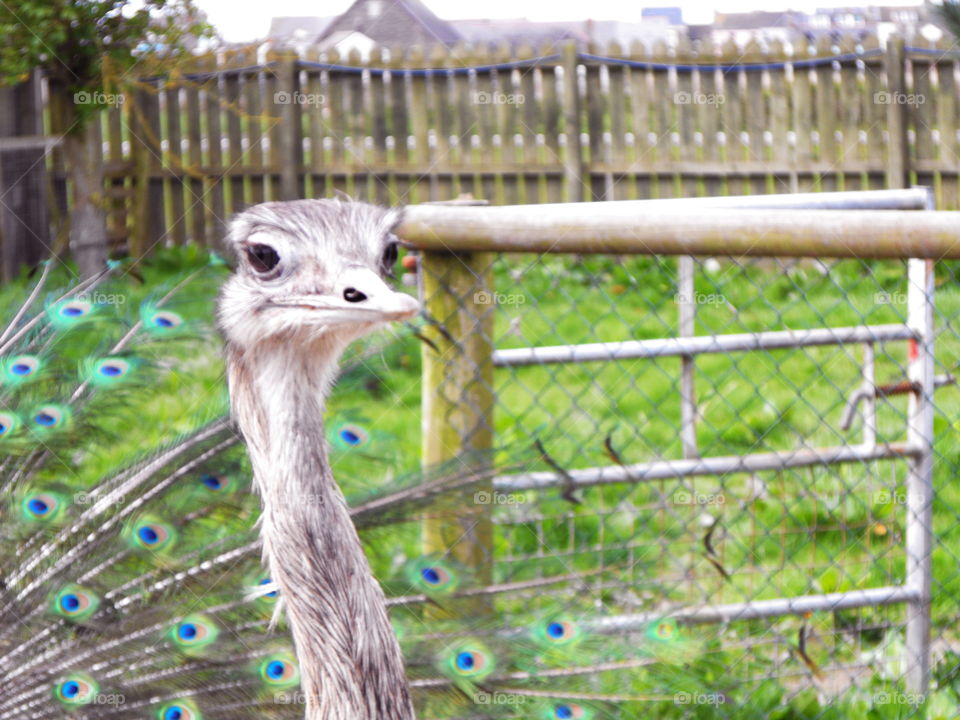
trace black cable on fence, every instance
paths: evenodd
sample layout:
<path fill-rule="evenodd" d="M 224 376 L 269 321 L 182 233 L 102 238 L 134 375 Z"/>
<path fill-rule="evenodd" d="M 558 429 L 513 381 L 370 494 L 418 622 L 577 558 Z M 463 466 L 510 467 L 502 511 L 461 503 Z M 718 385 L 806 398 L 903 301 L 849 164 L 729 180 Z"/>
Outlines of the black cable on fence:
<path fill-rule="evenodd" d="M 797 68 L 814 67 L 869 58 L 883 54 L 883 49 L 876 48 L 857 53 L 848 53 L 822 57 L 765 63 L 707 64 L 685 64 L 642 61 L 596 55 L 588 53 L 578 53 L 577 58 L 582 61 L 624 66 L 636 69 L 645 69 L 666 71 L 672 69 L 678 72 L 705 72 L 720 71 L 726 73 L 740 71 L 755 71 L 785 69 L 788 65 Z M 331 63 L 299 61 L 298 68 L 309 69 L 361 74 L 365 71 L 373 75 L 381 75 L 385 73 L 409 74 L 413 77 L 425 77 L 466 74 L 472 71 L 480 73 L 489 71 L 519 69 L 560 61 L 560 55 L 549 55 L 521 61 L 454 68 L 426 68 L 418 69 L 396 68 L 371 68 L 359 66 L 350 66 Z"/>
<path fill-rule="evenodd" d="M 376 68 L 307 61 L 298 61 L 298 67 L 305 69 L 330 70 L 339 72 L 359 74 L 368 72 L 375 77 L 387 73 L 400 73 L 414 77 L 451 76 L 467 74 L 471 71 L 476 72 L 485 72 L 517 69 L 521 69 L 538 65 L 552 63 L 560 60 L 561 55 L 555 54 L 531 59 L 492 64 L 454 68 L 425 68 L 419 69 L 397 68 Z"/>
<path fill-rule="evenodd" d="M 768 70 L 782 70 L 789 66 L 795 68 L 810 68 L 865 59 L 882 55 L 884 50 L 880 48 L 873 48 L 868 50 L 829 56 L 771 62 L 720 64 L 664 63 L 605 56 L 579 52 L 576 59 L 587 62 L 615 65 L 644 70 L 687 72 L 716 72 L 729 73 L 741 71 L 748 72 Z M 408 75 L 414 77 L 452 76 L 529 68 L 558 62 L 562 58 L 558 53 L 529 59 L 499 63 L 451 68 L 392 68 L 357 66 L 301 60 L 297 61 L 297 68 L 304 70 L 316 70 L 355 74 L 368 73 L 372 76 L 381 76 L 388 73 Z M 205 72 L 184 74 L 185 79 L 196 82 L 201 82 L 221 75 L 250 74 L 269 70 L 276 67 L 278 62 L 267 63 Z M 908 53 L 931 56 L 938 56 L 944 59 L 960 59 L 960 52 L 908 46 L 903 49 Z M 164 79 L 158 76 L 144 79 L 145 83 Z"/>

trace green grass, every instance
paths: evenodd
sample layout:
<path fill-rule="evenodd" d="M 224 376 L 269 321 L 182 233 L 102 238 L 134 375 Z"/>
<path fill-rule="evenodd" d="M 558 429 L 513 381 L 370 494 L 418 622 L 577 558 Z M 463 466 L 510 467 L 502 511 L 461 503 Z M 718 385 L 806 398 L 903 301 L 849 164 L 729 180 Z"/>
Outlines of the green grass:
<path fill-rule="evenodd" d="M 650 611 L 663 603 L 731 602 L 898 584 L 904 576 L 903 462 L 882 463 L 691 479 L 589 489 L 575 507 L 549 493 L 496 508 L 498 577 L 514 579 L 612 565 L 622 567 L 639 589 L 633 598 L 596 588 L 577 600 L 586 610 L 599 600 L 615 611 Z M 556 461 L 570 468 L 610 464 L 602 443 L 608 435 L 626 463 L 681 457 L 678 358 L 497 370 L 495 428 L 503 462 L 527 453 L 536 436 Z M 697 360 L 698 442 L 702 455 L 728 455 L 859 442 L 862 421 L 844 433 L 838 424 L 845 401 L 861 383 L 859 346 L 700 356 Z M 494 268 L 496 291 L 523 297 L 522 304 L 476 307 L 477 312 L 494 312 L 497 348 L 666 337 L 677 334 L 676 262 L 670 258 L 499 257 Z M 798 263 L 787 269 L 768 261 L 697 269 L 697 335 L 900 322 L 905 316 L 905 263 L 843 261 L 824 275 L 814 263 Z M 346 371 L 329 404 L 329 431 L 348 421 L 365 426 L 373 441 L 361 452 L 334 452 L 334 473 L 350 493 L 420 465 L 420 343 L 400 329 L 397 342 Z M 94 475 L 130 453 L 133 446 L 147 447 L 225 409 L 220 349 L 215 337 L 205 335 L 176 349 L 173 357 L 190 365 L 190 372 L 169 374 L 140 414 L 148 419 L 145 443 L 129 439 L 102 453 L 89 468 Z M 956 431 L 960 408 L 960 390 L 951 386 L 936 392 L 934 633 L 955 642 L 954 618 L 959 607 L 960 488 L 952 481 L 960 463 Z M 814 615 L 811 653 L 824 663 L 848 663 L 867 652 L 893 658 L 902 644 L 902 607 Z M 713 648 L 696 672 L 701 682 L 724 683 L 762 673 L 795 639 L 802 620 L 789 618 L 733 625 L 723 649 Z M 755 708 L 737 717 L 827 717 L 807 689 L 786 706 L 786 699 L 810 684 L 794 654 L 784 661 L 784 685 L 752 684 Z M 950 264 L 939 264 L 937 373 L 953 371 L 960 356 L 960 296 Z M 126 282 L 131 308 L 156 287 L 204 260 L 193 251 L 161 253 L 144 271 L 145 284 Z M 904 440 L 906 399 L 901 395 L 878 403 L 879 440 Z M 878 384 L 903 380 L 907 344 L 900 342 L 876 347 Z M 373 548 L 375 565 L 386 573 L 399 545 L 416 553 L 416 528 L 406 527 Z M 703 553 L 703 517 L 708 512 L 718 523 L 713 542 L 732 580 L 724 581 Z M 212 283 L 182 305 L 184 313 L 199 320 L 210 313 L 216 288 Z M 875 675 L 862 691 L 845 695 L 846 702 L 872 705 L 870 693 L 892 686 L 895 676 Z M 945 689 L 928 703 L 929 717 L 949 717 L 958 705 Z M 730 708 L 699 706 L 688 717 L 729 717 Z M 24 291 L 21 282 L 0 290 L 0 303 L 9 304 Z M 897 705 L 871 709 L 876 718 L 900 717 Z M 679 716 L 675 705 L 646 709 L 659 717 Z M 736 640 L 761 644 L 752 652 L 735 650 Z M 709 504 L 684 503 L 684 495 L 715 499 Z M 653 676 L 637 681 L 645 689 L 658 684 Z M 779 646 L 762 646 L 773 634 L 782 638 Z M 769 714 L 765 704 L 782 708 L 780 714 Z"/>
<path fill-rule="evenodd" d="M 496 548 L 502 580 L 614 564 L 629 564 L 634 583 L 657 586 L 651 597 L 676 603 L 731 602 L 900 584 L 904 579 L 904 463 L 890 461 L 843 466 L 592 489 L 575 508 L 551 496 L 521 498 L 529 504 L 500 508 Z M 681 457 L 678 358 L 502 369 L 497 372 L 495 425 L 504 463 L 539 437 L 556 460 L 568 468 L 609 464 L 601 440 L 610 435 L 625 462 Z M 729 455 L 860 442 L 862 420 L 845 432 L 838 427 L 845 401 L 860 384 L 861 348 L 852 346 L 702 356 L 697 359 L 698 445 L 703 455 Z M 675 260 L 511 257 L 498 259 L 494 269 L 497 292 L 522 296 L 525 302 L 495 308 L 496 346 L 511 347 L 666 337 L 676 333 Z M 709 301 L 697 308 L 697 335 L 902 322 L 906 315 L 906 270 L 904 262 L 836 262 L 827 276 L 813 263 L 799 263 L 788 271 L 766 261 L 697 272 L 697 292 Z M 935 488 L 934 634 L 956 642 L 954 623 L 960 590 L 956 553 L 960 545 L 960 491 L 952 481 L 960 462 L 956 432 L 960 393 L 954 386 L 937 391 Z M 849 663 L 865 652 L 892 659 L 902 651 L 903 607 L 816 614 L 809 622 L 820 662 Z M 380 401 L 367 407 L 369 422 L 397 440 L 391 462 L 410 469 L 417 467 L 419 440 L 417 347 L 410 346 L 407 365 L 386 362 L 374 372 L 382 381 Z M 937 302 L 937 373 L 953 371 L 960 353 L 956 324 L 960 303 L 951 265 L 941 264 Z M 753 654 L 728 650 L 718 656 L 741 668 L 747 657 L 757 670 L 774 661 L 775 651 L 762 645 L 773 633 L 794 644 L 801 620 L 790 617 L 738 626 L 740 638 L 761 643 Z M 878 402 L 878 440 L 905 440 L 905 395 Z M 902 381 L 907 361 L 906 342 L 876 347 L 877 383 Z M 708 511 L 720 522 L 714 541 L 733 580 L 725 583 L 703 554 L 701 516 Z M 896 673 L 844 696 L 850 702 L 875 706 L 873 694 L 894 686 Z M 678 492 L 725 497 L 722 507 L 677 505 Z M 331 408 L 363 406 L 367 398 L 354 387 L 339 389 Z M 788 696 L 808 682 L 795 655 L 786 664 Z M 929 701 L 930 718 L 954 714 L 956 698 L 948 694 Z M 873 708 L 874 717 L 908 716 L 903 707 L 893 704 Z M 598 597 L 612 607 L 618 600 L 599 591 L 582 597 L 585 607 Z M 809 695 L 801 694 L 792 706 L 820 707 Z M 782 717 L 818 716 L 811 711 L 783 712 Z M 710 709 L 698 708 L 696 717 L 712 717 Z"/>

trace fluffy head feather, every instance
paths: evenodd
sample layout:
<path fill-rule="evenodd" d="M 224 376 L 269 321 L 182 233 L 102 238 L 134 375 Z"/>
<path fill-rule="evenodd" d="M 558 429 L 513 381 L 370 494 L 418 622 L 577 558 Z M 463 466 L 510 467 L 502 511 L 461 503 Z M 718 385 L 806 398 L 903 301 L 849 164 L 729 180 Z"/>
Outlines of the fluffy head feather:
<path fill-rule="evenodd" d="M 366 204 L 331 200 L 301 200 L 259 204 L 238 215 L 231 225 L 227 241 L 238 258 L 238 270 L 225 285 L 219 303 L 219 322 L 229 344 L 247 350 L 266 340 L 278 337 L 307 345 L 319 338 L 341 347 L 386 322 L 410 317 L 418 311 L 415 299 L 390 289 L 384 281 L 396 259 L 396 239 L 391 232 L 401 218 L 399 212 Z"/>

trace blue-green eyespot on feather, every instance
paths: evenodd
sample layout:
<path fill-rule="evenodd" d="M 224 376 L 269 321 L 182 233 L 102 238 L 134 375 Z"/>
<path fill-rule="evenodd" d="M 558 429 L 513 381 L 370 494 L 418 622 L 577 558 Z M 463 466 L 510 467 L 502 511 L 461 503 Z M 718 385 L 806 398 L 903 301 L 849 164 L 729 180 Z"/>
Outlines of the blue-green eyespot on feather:
<path fill-rule="evenodd" d="M 3 359 L 0 375 L 3 384 L 9 386 L 18 386 L 37 378 L 42 370 L 42 362 L 40 358 L 34 355 L 19 355 Z"/>
<path fill-rule="evenodd" d="M 84 375 L 88 381 L 95 385 L 104 387 L 118 384 L 128 379 L 139 363 L 136 359 L 121 357 L 105 357 L 88 361 L 85 370 Z"/>
<path fill-rule="evenodd" d="M 353 422 L 345 422 L 336 425 L 331 434 L 331 441 L 335 448 L 342 450 L 361 448 L 369 444 L 370 440 L 370 433 L 362 426 Z"/>
<path fill-rule="evenodd" d="M 68 503 L 66 496 L 59 492 L 47 490 L 26 493 L 22 498 L 20 505 L 21 516 L 27 523 L 44 525 L 55 523 L 63 517 Z"/>
<path fill-rule="evenodd" d="M 447 647 L 440 656 L 438 664 L 438 670 L 456 683 L 464 681 L 470 684 L 482 681 L 494 671 L 496 665 L 494 656 L 487 647 L 477 640 L 470 639 Z"/>
<path fill-rule="evenodd" d="M 173 547 L 177 539 L 177 533 L 172 525 L 153 515 L 144 515 L 127 524 L 123 532 L 129 545 L 135 550 L 144 550 L 152 552 L 163 552 Z"/>
<path fill-rule="evenodd" d="M 294 657 L 288 653 L 277 653 L 266 657 L 258 663 L 257 674 L 266 687 L 280 689 L 285 689 L 293 687 L 299 684 L 300 680 L 299 668 Z"/>
<path fill-rule="evenodd" d="M 540 716 L 544 720 L 591 720 L 594 716 L 593 711 L 586 707 L 578 703 L 570 701 L 571 702 L 556 702 L 551 704 L 543 710 Z"/>
<path fill-rule="evenodd" d="M 77 325 L 89 319 L 95 312 L 96 306 L 88 300 L 79 298 L 72 298 L 50 305 L 47 309 L 48 318 L 53 326 L 59 329 L 66 329 Z"/>
<path fill-rule="evenodd" d="M 182 316 L 178 313 L 160 308 L 151 303 L 145 303 L 141 306 L 140 313 L 144 328 L 149 332 L 159 335 L 170 335 L 179 332 L 184 326 L 184 321 Z"/>
<path fill-rule="evenodd" d="M 70 408 L 66 405 L 52 404 L 37 406 L 29 415 L 30 428 L 37 435 L 49 435 L 63 431 L 69 428 L 72 415 Z"/>
<path fill-rule="evenodd" d="M 460 574 L 451 562 L 435 556 L 426 556 L 414 560 L 408 563 L 405 569 L 405 573 L 408 583 L 419 591 L 429 595 L 447 595 L 454 592 L 460 584 Z"/>
<path fill-rule="evenodd" d="M 170 628 L 167 635 L 177 649 L 187 655 L 202 655 L 217 639 L 219 635 L 219 627 L 208 617 L 198 614 L 194 614 L 185 618 Z"/>
<path fill-rule="evenodd" d="M 202 720 L 202 716 L 196 706 L 192 701 L 185 699 L 178 699 L 173 701 L 167 702 L 160 706 L 155 716 L 156 720 Z"/>
<path fill-rule="evenodd" d="M 272 589 L 267 592 L 261 592 L 257 597 L 257 602 L 266 605 L 273 605 L 277 602 L 279 595 L 279 591 L 276 589 Z M 251 584 L 257 587 L 267 586 L 272 584 L 272 579 L 268 576 L 256 576 Z"/>
<path fill-rule="evenodd" d="M 68 707 L 73 707 L 90 704 L 95 700 L 99 692 L 99 686 L 90 676 L 83 673 L 69 673 L 53 685 L 53 693 L 56 700 Z"/>
<path fill-rule="evenodd" d="M 679 628 L 677 622 L 672 618 L 664 618 L 650 624 L 647 629 L 647 637 L 653 641 L 661 643 L 671 643 L 676 642 L 679 638 Z"/>
<path fill-rule="evenodd" d="M 13 413 L 4 411 L 0 413 L 0 442 L 15 436 L 22 425 L 22 422 L 18 416 Z"/>
<path fill-rule="evenodd" d="M 691 659 L 698 652 L 698 644 L 684 635 L 676 619 L 667 617 L 651 623 L 646 630 L 647 642 L 641 650 L 665 663 L 674 664 L 681 664 Z"/>
<path fill-rule="evenodd" d="M 101 603 L 100 597 L 93 591 L 75 584 L 69 584 L 62 588 L 54 595 L 51 608 L 54 613 L 72 622 L 83 622 L 95 614 Z"/>
<path fill-rule="evenodd" d="M 227 494 L 234 488 L 235 484 L 230 476 L 220 474 L 206 473 L 198 477 L 198 484 L 204 492 L 216 495 L 222 495 Z"/>
<path fill-rule="evenodd" d="M 530 631 L 533 639 L 541 648 L 550 649 L 565 647 L 569 647 L 578 643 L 583 636 L 581 629 L 573 620 L 560 616 L 549 618 L 535 624 Z"/>

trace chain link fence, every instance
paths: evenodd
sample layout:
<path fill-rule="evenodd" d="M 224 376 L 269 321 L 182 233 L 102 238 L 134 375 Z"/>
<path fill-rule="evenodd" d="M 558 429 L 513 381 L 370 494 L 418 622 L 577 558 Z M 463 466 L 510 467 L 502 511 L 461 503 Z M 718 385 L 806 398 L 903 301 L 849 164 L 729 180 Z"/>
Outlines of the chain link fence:
<path fill-rule="evenodd" d="M 525 607 L 562 607 L 631 641 L 651 618 L 674 617 L 706 656 L 713 654 L 723 669 L 713 686 L 687 687 L 673 699 L 677 705 L 711 705 L 718 717 L 746 717 L 741 708 L 774 681 L 794 698 L 812 694 L 824 707 L 841 701 L 914 707 L 930 688 L 949 692 L 959 665 L 955 619 L 960 603 L 958 514 L 960 494 L 952 481 L 960 463 L 956 429 L 960 396 L 953 379 L 960 350 L 960 299 L 956 261 L 469 252 L 425 252 L 420 261 L 421 295 L 436 330 L 436 348 L 424 350 L 424 443 L 428 461 L 490 446 L 501 472 L 473 499 L 493 527 L 481 544 L 452 551 L 461 558 L 493 557 L 495 582 L 513 582 L 579 572 L 585 579 L 577 592 L 534 590 L 523 598 Z M 852 193 L 838 207 L 869 207 L 871 193 Z M 903 191 L 904 209 L 929 206 L 915 191 Z M 822 203 L 827 196 L 792 196 L 791 207 Z M 535 456 L 517 472 L 514 460 L 532 447 Z M 932 516 L 924 487 L 933 484 Z M 932 413 L 932 446 L 925 429 Z"/>

